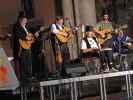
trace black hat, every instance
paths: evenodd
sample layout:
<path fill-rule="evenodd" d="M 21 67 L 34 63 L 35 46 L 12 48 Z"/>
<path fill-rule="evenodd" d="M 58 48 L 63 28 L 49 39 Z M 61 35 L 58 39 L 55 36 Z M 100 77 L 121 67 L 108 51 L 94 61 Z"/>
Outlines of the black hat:
<path fill-rule="evenodd" d="M 93 30 L 93 27 L 89 25 L 86 25 L 85 28 L 85 32 L 89 32 Z"/>
<path fill-rule="evenodd" d="M 109 15 L 108 9 L 105 8 L 102 13 L 104 15 Z"/>

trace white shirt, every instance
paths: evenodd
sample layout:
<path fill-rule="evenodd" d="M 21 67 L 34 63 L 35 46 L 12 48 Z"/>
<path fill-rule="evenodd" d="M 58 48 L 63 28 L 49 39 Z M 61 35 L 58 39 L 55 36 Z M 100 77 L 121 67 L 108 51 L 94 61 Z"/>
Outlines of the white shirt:
<path fill-rule="evenodd" d="M 96 42 L 93 38 L 87 38 L 87 39 L 89 43 L 91 48 L 97 48 L 98 49 L 99 48 Z M 85 41 L 86 40 L 82 40 L 81 45 L 81 49 L 87 49 L 87 45 Z"/>
<path fill-rule="evenodd" d="M 28 33 L 28 31 L 25 26 L 22 26 L 24 29 L 26 33 L 27 35 Z"/>
<path fill-rule="evenodd" d="M 52 24 L 52 26 L 51 26 L 51 32 L 55 34 L 58 34 L 60 30 L 62 30 L 62 26 L 58 24 Z M 57 26 L 59 27 L 59 29 L 57 29 Z M 56 25 L 58 25 L 56 26 Z M 61 29 L 59 30 L 59 29 Z"/>

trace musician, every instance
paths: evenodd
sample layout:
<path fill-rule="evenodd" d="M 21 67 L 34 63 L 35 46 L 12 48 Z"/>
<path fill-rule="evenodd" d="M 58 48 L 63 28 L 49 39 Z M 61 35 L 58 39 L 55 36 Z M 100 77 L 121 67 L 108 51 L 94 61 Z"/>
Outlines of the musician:
<path fill-rule="evenodd" d="M 109 21 L 109 15 L 108 14 L 104 14 L 103 19 L 101 22 L 98 23 L 96 27 L 96 31 L 99 35 L 100 39 L 103 35 L 105 35 L 105 37 L 103 37 L 103 40 L 105 40 L 104 42 L 101 42 L 100 40 L 99 41 L 102 47 L 104 47 L 104 48 L 107 47 L 107 48 L 109 47 L 112 48 L 112 44 L 111 44 L 112 40 L 111 40 L 112 38 L 109 36 L 113 33 L 111 33 L 113 31 L 113 26 L 112 23 Z M 105 39 L 104 39 L 105 38 Z"/>
<path fill-rule="evenodd" d="M 20 17 L 19 22 L 17 26 L 16 27 L 15 33 L 17 37 L 16 44 L 17 45 L 19 45 L 19 52 L 18 54 L 20 62 L 20 69 L 19 67 L 20 71 L 20 80 L 23 81 L 31 81 L 32 79 L 32 63 L 31 52 L 30 48 L 27 49 L 26 47 L 26 49 L 21 47 L 19 40 L 19 39 L 24 40 L 30 41 L 31 39 L 28 37 L 27 36 L 29 32 L 27 26 L 26 27 L 28 20 L 25 16 L 21 16 L 21 19 Z M 38 33 L 35 33 L 36 38 L 38 35 Z"/>
<path fill-rule="evenodd" d="M 90 26 L 86 26 L 85 29 L 86 35 L 83 39 L 81 43 L 81 48 L 83 61 L 86 67 L 88 73 L 92 72 L 95 73 L 99 72 L 100 67 L 100 63 L 99 54 L 98 52 L 100 48 L 99 46 L 100 46 L 97 40 L 94 31 L 93 33 L 93 28 Z"/>
<path fill-rule="evenodd" d="M 102 21 L 98 23 L 95 30 L 98 34 L 98 40 L 100 43 L 102 48 L 104 49 L 108 49 L 109 50 L 104 50 L 106 51 L 102 53 L 103 62 L 103 66 L 106 67 L 105 72 L 108 72 L 111 68 L 111 70 L 116 71 L 115 67 L 114 69 L 113 58 L 113 50 L 112 52 L 113 45 L 112 36 L 113 26 L 111 22 L 109 20 L 109 16 L 108 14 L 104 14 L 103 19 Z M 107 67 L 108 65 L 109 67 L 109 68 Z"/>
<path fill-rule="evenodd" d="M 13 53 L 14 61 L 13 59 L 14 63 L 14 67 L 15 66 L 14 68 L 18 79 L 19 77 L 20 79 L 19 66 L 19 56 L 18 55 L 20 46 L 18 42 L 18 37 L 16 33 L 16 29 L 19 24 L 19 21 L 21 17 L 25 15 L 26 14 L 22 11 L 20 11 L 18 16 L 17 17 L 16 21 L 13 25 L 12 36 L 12 42 L 13 48 L 12 46 L 13 51 L 12 49 Z"/>
<path fill-rule="evenodd" d="M 132 45 L 130 40 L 132 39 L 128 36 L 128 35 L 123 32 L 123 30 L 119 30 L 117 34 L 113 36 L 114 52 L 115 51 L 116 52 L 123 53 L 127 51 L 128 51 L 128 50 L 130 47 Z"/>
<path fill-rule="evenodd" d="M 67 45 L 67 43 L 63 43 L 60 41 L 59 40 L 57 37 L 58 34 L 66 37 L 69 35 L 67 34 L 69 33 L 60 31 L 63 30 L 65 26 L 62 24 L 64 24 L 64 20 L 63 17 L 57 17 L 55 22 L 56 23 L 52 24 L 51 29 L 51 39 L 53 50 L 55 55 L 56 65 L 57 65 L 56 68 L 57 66 L 56 70 L 57 68 L 57 73 L 61 76 L 65 77 L 66 75 L 66 69 L 64 65 L 67 63 L 69 63 L 69 51 Z"/>

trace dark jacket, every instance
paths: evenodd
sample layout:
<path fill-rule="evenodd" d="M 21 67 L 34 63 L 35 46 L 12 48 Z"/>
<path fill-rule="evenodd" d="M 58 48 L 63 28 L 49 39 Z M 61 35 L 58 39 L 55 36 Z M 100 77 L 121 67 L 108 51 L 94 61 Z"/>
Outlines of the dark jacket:
<path fill-rule="evenodd" d="M 26 33 L 23 27 L 18 23 L 16 23 L 15 25 L 14 23 L 13 30 L 13 55 L 15 59 L 18 59 L 18 55 L 20 48 L 19 39 L 25 39 L 26 37 Z"/>

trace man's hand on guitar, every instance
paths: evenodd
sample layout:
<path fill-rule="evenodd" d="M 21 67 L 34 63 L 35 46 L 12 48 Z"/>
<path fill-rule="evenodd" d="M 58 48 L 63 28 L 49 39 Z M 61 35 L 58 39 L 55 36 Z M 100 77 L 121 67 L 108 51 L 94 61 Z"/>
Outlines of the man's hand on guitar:
<path fill-rule="evenodd" d="M 39 37 L 39 33 L 37 32 L 33 35 L 37 38 Z"/>
<path fill-rule="evenodd" d="M 26 36 L 26 40 L 30 41 L 32 39 L 28 36 Z"/>
<path fill-rule="evenodd" d="M 64 36 L 67 37 L 68 35 L 68 33 L 64 32 L 60 32 L 59 34 Z"/>
<path fill-rule="evenodd" d="M 25 40 L 32 41 L 33 39 L 34 38 L 32 33 L 28 33 L 28 34 L 25 38 L 27 39 Z"/>

